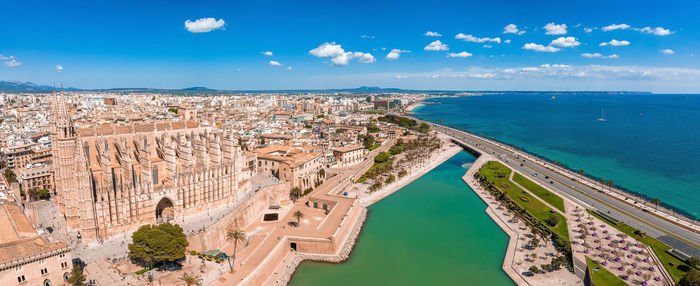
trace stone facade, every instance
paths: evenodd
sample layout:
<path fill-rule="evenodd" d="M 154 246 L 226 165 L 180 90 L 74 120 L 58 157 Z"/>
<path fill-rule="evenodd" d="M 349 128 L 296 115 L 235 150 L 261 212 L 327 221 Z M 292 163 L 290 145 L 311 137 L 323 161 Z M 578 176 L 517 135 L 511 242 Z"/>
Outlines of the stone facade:
<path fill-rule="evenodd" d="M 63 285 L 65 277 L 71 272 L 72 264 L 72 259 L 69 246 L 62 242 L 51 242 L 47 236 L 40 236 L 18 205 L 10 203 L 0 203 L 0 226 L 4 230 L 0 235 L 0 285 Z"/>
<path fill-rule="evenodd" d="M 300 148 L 281 145 L 275 145 L 255 150 L 257 153 L 258 164 L 257 168 L 259 173 L 272 175 L 282 180 L 290 182 L 292 187 L 298 187 L 302 189 L 313 188 L 325 180 L 325 170 L 321 172 L 324 168 L 324 159 L 321 152 Z"/>
<path fill-rule="evenodd" d="M 351 166 L 363 162 L 368 152 L 362 145 L 352 145 L 349 146 L 337 148 L 333 150 L 333 157 L 335 158 L 338 167 L 342 167 Z"/>
<path fill-rule="evenodd" d="M 243 154 L 231 135 L 210 126 L 202 126 L 196 121 L 172 122 L 158 122 L 124 125 L 110 124 L 76 128 L 61 96 L 54 96 L 51 124 L 51 136 L 54 159 L 54 174 L 58 203 L 71 228 L 84 239 L 104 239 L 114 234 L 135 229 L 142 225 L 179 219 L 212 206 L 244 199 L 242 195 L 250 186 L 251 172 Z"/>

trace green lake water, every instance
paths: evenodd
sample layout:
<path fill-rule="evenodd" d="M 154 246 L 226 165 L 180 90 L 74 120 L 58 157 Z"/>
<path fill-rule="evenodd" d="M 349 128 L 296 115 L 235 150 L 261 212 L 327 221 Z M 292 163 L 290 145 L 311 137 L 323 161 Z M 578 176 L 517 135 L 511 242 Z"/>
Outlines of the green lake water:
<path fill-rule="evenodd" d="M 303 262 L 291 280 L 292 285 L 515 285 L 501 269 L 509 237 L 485 214 L 486 204 L 463 182 L 462 177 L 475 158 L 466 152 L 461 152 L 422 177 L 383 200 L 371 206 L 367 220 L 349 260 L 341 264 L 331 264 L 311 262 Z"/>

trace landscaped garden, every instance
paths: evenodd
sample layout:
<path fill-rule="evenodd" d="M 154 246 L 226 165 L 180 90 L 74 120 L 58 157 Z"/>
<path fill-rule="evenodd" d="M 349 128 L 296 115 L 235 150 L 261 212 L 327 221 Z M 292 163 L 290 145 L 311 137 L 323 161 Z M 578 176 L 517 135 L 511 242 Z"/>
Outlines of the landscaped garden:
<path fill-rule="evenodd" d="M 546 205 L 534 197 L 517 186 L 508 179 L 512 170 L 505 166 L 495 161 L 490 161 L 485 164 L 477 174 L 484 178 L 512 201 L 514 202 L 535 218 L 543 223 L 550 229 L 565 240 L 569 241 L 569 237 L 566 219 L 560 214 L 554 211 Z"/>
<path fill-rule="evenodd" d="M 565 212 L 564 203 L 562 198 L 552 193 L 541 186 L 528 179 L 517 173 L 515 173 L 513 177 L 514 181 L 534 194 L 551 205 L 563 212 Z"/>

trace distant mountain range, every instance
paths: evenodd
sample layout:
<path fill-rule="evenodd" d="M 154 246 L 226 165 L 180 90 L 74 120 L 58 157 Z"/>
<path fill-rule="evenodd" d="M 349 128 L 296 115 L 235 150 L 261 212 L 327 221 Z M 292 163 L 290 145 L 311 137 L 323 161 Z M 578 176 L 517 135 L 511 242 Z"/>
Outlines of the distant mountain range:
<path fill-rule="evenodd" d="M 512 93 L 537 94 L 593 94 L 649 94 L 652 92 L 638 91 L 468 91 L 446 90 L 411 90 L 395 88 L 387 88 L 362 86 L 358 88 L 340 89 L 312 89 L 278 90 L 219 90 L 202 87 L 192 87 L 180 89 L 135 88 L 88 89 L 82 89 L 71 87 L 64 87 L 63 90 L 68 91 L 100 91 L 122 93 L 130 93 L 134 92 L 147 93 L 164 93 L 200 95 L 213 94 L 240 93 L 250 94 L 275 92 L 288 93 L 309 93 L 313 92 L 330 93 L 367 94 L 390 93 L 426 93 L 448 95 L 453 95 L 465 93 L 480 93 L 489 94 Z M 40 93 L 50 92 L 54 90 L 54 86 L 42 85 L 38 85 L 31 82 L 5 81 L 0 81 L 0 92 L 17 92 Z"/>
<path fill-rule="evenodd" d="M 38 85 L 31 82 L 6 81 L 5 81 L 0 81 L 0 92 L 49 92 L 55 89 L 54 87 L 46 85 Z M 67 91 L 75 91 L 80 90 L 76 88 L 68 87 L 69 88 L 62 88 Z"/>

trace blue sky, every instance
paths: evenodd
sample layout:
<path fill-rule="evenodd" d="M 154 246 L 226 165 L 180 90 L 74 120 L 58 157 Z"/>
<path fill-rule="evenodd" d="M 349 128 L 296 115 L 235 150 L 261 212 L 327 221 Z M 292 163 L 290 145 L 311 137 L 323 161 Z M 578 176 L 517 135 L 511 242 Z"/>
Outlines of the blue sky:
<path fill-rule="evenodd" d="M 501 90 L 648 90 L 658 92 L 700 93 L 700 4 L 696 1 L 600 1 L 243 1 L 222 3 L 218 1 L 88 1 L 3 1 L 0 23 L 0 80 L 30 81 L 41 84 L 63 83 L 67 86 L 87 88 L 136 87 L 177 88 L 200 86 L 222 89 L 288 89 L 375 86 L 420 89 Z M 428 31 L 439 33 L 440 37 L 425 35 Z M 511 23 L 517 28 L 504 33 Z M 394 49 L 405 52 L 391 53 Z"/>

